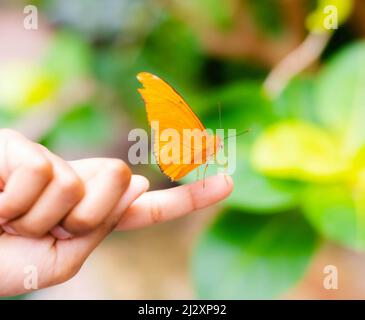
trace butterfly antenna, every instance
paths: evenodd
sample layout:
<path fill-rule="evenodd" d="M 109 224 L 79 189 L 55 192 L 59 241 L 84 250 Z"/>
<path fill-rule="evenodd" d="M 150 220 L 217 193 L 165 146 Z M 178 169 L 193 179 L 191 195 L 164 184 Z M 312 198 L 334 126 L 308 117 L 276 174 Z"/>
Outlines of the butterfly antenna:
<path fill-rule="evenodd" d="M 223 139 L 226 140 L 229 138 L 233 137 L 237 137 L 239 136 L 247 133 L 250 132 L 250 129 L 247 129 L 243 131 L 238 133 L 238 134 L 228 136 Z"/>
<path fill-rule="evenodd" d="M 222 103 L 218 102 L 218 107 L 219 121 L 219 128 L 222 129 L 222 124 L 221 109 L 221 104 Z"/>

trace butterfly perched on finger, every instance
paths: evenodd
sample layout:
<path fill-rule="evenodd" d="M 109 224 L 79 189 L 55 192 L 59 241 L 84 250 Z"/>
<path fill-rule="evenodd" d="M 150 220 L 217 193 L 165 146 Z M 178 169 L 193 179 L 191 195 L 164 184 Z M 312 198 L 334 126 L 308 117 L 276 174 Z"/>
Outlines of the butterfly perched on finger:
<path fill-rule="evenodd" d="M 148 121 L 154 132 L 153 151 L 158 165 L 163 173 L 173 181 L 179 180 L 198 167 L 203 164 L 216 155 L 222 141 L 220 137 L 209 133 L 198 117 L 177 91 L 165 81 L 157 76 L 147 72 L 142 72 L 137 75 L 137 79 L 142 83 L 143 87 L 138 89 L 145 103 Z M 174 133 L 177 139 L 168 139 L 162 137 L 165 132 Z M 158 127 L 158 133 L 156 134 L 156 124 Z"/>

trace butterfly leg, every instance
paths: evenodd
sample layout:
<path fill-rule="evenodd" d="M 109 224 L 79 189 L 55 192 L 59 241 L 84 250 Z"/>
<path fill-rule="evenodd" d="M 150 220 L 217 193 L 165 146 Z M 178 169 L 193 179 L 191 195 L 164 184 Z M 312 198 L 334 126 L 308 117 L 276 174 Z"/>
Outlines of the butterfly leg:
<path fill-rule="evenodd" d="M 209 164 L 207 162 L 204 168 L 203 179 L 203 188 L 205 188 L 205 182 L 206 172 Z"/>
<path fill-rule="evenodd" d="M 224 164 L 224 177 L 227 185 L 229 184 L 227 180 L 228 172 L 227 174 L 228 166 L 228 162 L 227 160 Z"/>

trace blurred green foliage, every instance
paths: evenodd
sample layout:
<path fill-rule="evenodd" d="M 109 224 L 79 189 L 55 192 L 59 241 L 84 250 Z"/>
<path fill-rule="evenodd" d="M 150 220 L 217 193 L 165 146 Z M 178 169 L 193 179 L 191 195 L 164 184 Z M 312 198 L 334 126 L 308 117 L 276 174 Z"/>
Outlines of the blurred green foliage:
<path fill-rule="evenodd" d="M 248 8 L 251 9 L 254 18 L 260 28 L 268 34 L 272 36 L 277 35 L 285 30 L 284 27 L 284 23 L 282 13 L 280 9 L 280 1 L 276 0 L 269 1 L 263 0 L 258 0 L 254 1 L 248 1 Z"/>
<path fill-rule="evenodd" d="M 53 1 L 37 1 L 43 8 L 47 18 L 57 26 L 45 56 L 40 64 L 18 65 L 2 71 L 0 82 L 0 124 L 10 126 L 27 112 L 53 103 L 60 92 L 69 86 L 78 88 L 85 80 L 91 81 L 96 89 L 81 101 L 70 101 L 71 105 L 57 120 L 51 130 L 45 132 L 41 141 L 54 150 L 65 148 L 91 148 L 105 143 L 112 138 L 112 118 L 116 115 L 108 113 L 109 101 L 105 99 L 105 92 L 129 120 L 132 126 L 147 127 L 145 110 L 136 89 L 138 84 L 134 76 L 141 71 L 149 71 L 167 80 L 183 95 L 208 128 L 219 128 L 218 104 L 222 105 L 222 128 L 250 129 L 249 133 L 237 138 L 237 167 L 234 174 L 235 188 L 231 196 L 225 201 L 218 217 L 202 234 L 192 259 L 192 272 L 199 298 L 279 298 L 303 276 L 316 250 L 319 238 L 328 239 L 347 247 L 359 250 L 365 250 L 365 98 L 365 43 L 361 41 L 349 45 L 340 51 L 329 52 L 330 59 L 324 61 L 317 71 L 296 77 L 277 99 L 271 100 L 263 94 L 262 83 L 270 70 L 266 65 L 241 58 L 229 58 L 210 54 L 199 40 L 196 30 L 171 9 L 149 1 L 110 0 L 106 1 Z M 287 31 L 279 1 L 250 1 L 248 7 L 256 28 L 272 39 Z M 212 24 L 222 32 L 228 33 L 235 27 L 233 3 L 215 0 L 191 1 L 181 3 L 199 16 L 209 17 L 208 27 Z M 323 21 L 323 6 L 333 1 L 308 1 L 307 8 L 315 2 L 315 9 L 306 21 L 312 33 Z M 351 11 L 351 2 L 340 4 L 340 24 L 345 22 Z M 188 176 L 185 181 L 196 180 L 195 173 Z M 216 169 L 210 165 L 207 174 L 214 174 Z M 7 90 L 9 82 L 14 86 L 11 95 Z"/>
<path fill-rule="evenodd" d="M 231 237 L 242 237 L 241 241 L 245 241 L 247 234 L 247 214 L 276 212 L 276 217 L 279 211 L 286 215 L 288 209 L 301 213 L 315 230 L 323 237 L 334 241 L 342 245 L 356 249 L 364 249 L 365 229 L 364 209 L 365 189 L 364 176 L 365 158 L 359 152 L 363 155 L 364 145 L 363 137 L 365 130 L 360 124 L 364 118 L 364 90 L 365 82 L 362 65 L 365 60 L 365 44 L 361 42 L 351 46 L 336 54 L 322 70 L 311 79 L 295 79 L 277 100 L 271 103 L 272 117 L 264 117 L 257 110 L 245 107 L 245 117 L 241 123 L 248 127 L 258 124 L 257 119 L 253 118 L 253 123 L 245 123 L 250 117 L 247 113 L 254 112 L 254 117 L 272 120 L 263 128 L 257 128 L 258 134 L 250 147 L 239 142 L 237 146 L 245 151 L 244 161 L 238 157 L 236 189 L 232 196 L 226 203 L 229 209 L 235 207 L 234 214 L 227 208 L 212 227 L 207 230 L 198 247 L 194 267 L 199 292 L 206 297 L 214 297 L 215 291 L 207 285 L 210 269 L 220 275 L 232 274 L 228 266 L 223 263 L 222 245 L 215 242 L 210 245 L 211 237 L 216 241 L 216 231 L 225 228 L 230 222 L 236 226 L 242 224 L 242 233 L 228 232 L 219 234 L 219 239 L 229 246 Z M 228 297 L 258 298 L 256 297 L 273 298 L 277 296 L 281 288 L 278 284 L 268 285 L 266 273 L 275 271 L 275 264 L 267 260 L 268 270 L 262 269 L 264 257 L 256 256 L 248 260 L 256 266 L 255 272 L 250 272 L 242 265 L 240 274 L 235 281 L 222 280 L 230 286 L 227 290 L 233 294 Z M 295 244 L 299 250 L 293 250 L 292 255 L 310 261 L 313 250 L 301 252 L 299 244 Z M 287 257 L 282 257 L 293 272 L 304 270 Z M 315 237 L 312 232 L 312 237 L 298 238 L 302 246 L 308 241 L 307 246 L 311 247 Z M 269 202 L 267 207 L 263 206 L 274 193 L 282 196 L 279 201 Z M 294 223 L 286 228 L 283 233 L 290 234 L 297 225 Z M 270 181 L 271 190 L 267 193 L 263 180 Z M 261 278 L 266 279 L 267 289 L 260 289 Z M 262 216 L 251 216 L 250 226 L 256 218 L 259 225 Z M 268 106 L 256 103 L 255 107 L 266 111 Z M 268 279 L 282 283 L 276 275 L 271 275 Z M 256 281 L 256 285 L 248 285 L 245 281 Z M 247 169 L 247 157 L 251 160 L 250 165 L 251 169 Z M 242 249 L 238 254 L 247 255 L 246 249 Z M 240 105 L 242 106 L 250 100 L 245 98 Z M 294 245 L 293 239 L 288 241 L 288 245 Z M 250 146 L 251 140 L 243 138 Z M 283 286 L 291 287 L 290 281 Z M 249 258 L 240 258 L 242 263 Z M 267 241 L 274 243 L 274 237 Z M 203 267 L 206 273 L 202 279 Z M 242 213 L 240 222 L 238 212 Z M 244 90 L 242 85 L 241 95 Z"/>
<path fill-rule="evenodd" d="M 287 212 L 279 215 L 261 216 L 253 216 L 242 211 L 228 210 L 224 211 L 217 221 L 209 228 L 202 238 L 196 250 L 193 265 L 195 281 L 199 295 L 208 299 L 268 299 L 285 293 L 295 282 L 299 280 L 309 263 L 308 256 L 312 255 L 316 245 L 316 236 L 314 232 L 305 220 L 294 212 Z"/>
<path fill-rule="evenodd" d="M 40 142 L 45 145 L 50 146 L 55 149 L 63 150 L 72 149 L 77 149 L 81 145 L 85 148 L 91 148 L 105 142 L 110 136 L 110 128 L 109 124 L 110 120 L 103 112 L 90 102 L 81 105 L 77 105 L 69 112 L 60 117 L 55 125 Z"/>

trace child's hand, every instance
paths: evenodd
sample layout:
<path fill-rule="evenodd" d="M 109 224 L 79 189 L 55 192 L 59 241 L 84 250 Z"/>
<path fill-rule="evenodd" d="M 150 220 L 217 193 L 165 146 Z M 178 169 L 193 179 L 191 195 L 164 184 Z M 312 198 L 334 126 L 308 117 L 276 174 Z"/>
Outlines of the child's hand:
<path fill-rule="evenodd" d="M 142 227 L 174 218 L 213 204 L 229 195 L 233 187 L 231 178 L 223 176 L 207 178 L 204 189 L 201 182 L 165 190 L 144 193 L 148 188 L 148 182 L 144 177 L 131 175 L 129 169 L 122 161 L 114 159 L 90 159 L 74 161 L 68 163 L 54 155 L 43 147 L 28 140 L 19 134 L 10 130 L 0 130 L 0 173 L 3 191 L 0 195 L 0 219 L 2 218 L 0 230 L 0 296 L 7 296 L 28 292 L 29 288 L 24 285 L 27 270 L 37 270 L 37 289 L 66 281 L 78 271 L 88 256 L 103 239 L 114 229 L 124 230 Z"/>
<path fill-rule="evenodd" d="M 73 235 L 85 234 L 94 230 L 107 219 L 112 210 L 121 199 L 129 184 L 131 176 L 129 168 L 123 161 L 115 159 L 97 159 L 85 161 L 66 162 L 50 152 L 42 146 L 32 142 L 16 132 L 9 130 L 0 130 L 0 177 L 3 191 L 0 195 L 0 224 L 2 229 L 10 234 L 33 237 L 41 237 L 51 231 L 55 236 L 64 238 Z M 143 190 L 138 193 L 144 192 L 149 182 L 145 181 Z M 52 229 L 59 224 L 63 227 Z"/>

